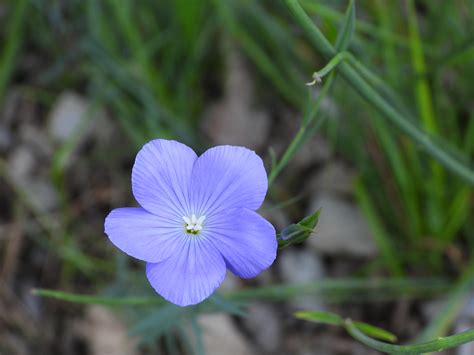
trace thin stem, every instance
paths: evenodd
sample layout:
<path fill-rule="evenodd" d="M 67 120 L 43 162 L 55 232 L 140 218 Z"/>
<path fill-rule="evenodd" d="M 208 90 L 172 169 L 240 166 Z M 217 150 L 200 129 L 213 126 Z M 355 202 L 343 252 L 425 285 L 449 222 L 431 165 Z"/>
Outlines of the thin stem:
<path fill-rule="evenodd" d="M 350 59 L 349 56 L 350 56 L 349 52 L 342 51 L 344 52 L 340 52 L 329 61 L 322 69 L 318 71 L 313 73 L 312 78 L 313 76 L 313 82 L 309 83 L 306 84 L 308 85 L 313 85 L 317 83 L 320 83 L 322 78 L 332 71 L 341 61 Z"/>
<path fill-rule="evenodd" d="M 370 103 L 384 116 L 399 129 L 420 145 L 421 148 L 448 169 L 462 178 L 471 185 L 474 185 L 474 173 L 470 167 L 458 160 L 435 144 L 428 134 L 423 131 L 401 114 L 392 106 L 375 90 L 368 84 L 365 81 L 355 69 L 345 62 L 341 62 L 338 67 L 339 71 L 345 80 L 352 86 Z M 316 26 L 302 8 L 297 0 L 285 0 L 288 7 L 297 21 L 303 28 L 314 46 L 327 59 L 333 58 L 337 54 L 335 49 Z"/>
<path fill-rule="evenodd" d="M 414 121 L 413 115 L 405 106 L 399 96 L 388 86 L 385 83 L 381 78 L 371 71 L 353 55 L 349 51 L 344 51 L 338 53 L 324 68 L 312 74 L 314 81 L 306 85 L 313 85 L 318 82 L 321 82 L 322 78 L 334 69 L 343 61 L 347 62 L 354 67 L 354 68 L 364 80 L 378 90 L 399 110 L 407 117 Z"/>
<path fill-rule="evenodd" d="M 449 348 L 451 348 L 470 342 L 474 340 L 474 328 L 468 330 L 448 337 L 440 337 L 435 340 L 412 345 L 395 345 L 379 341 L 372 338 L 361 332 L 351 320 L 347 319 L 344 323 L 345 328 L 349 333 L 353 337 L 362 343 L 372 348 L 385 353 L 408 354 L 417 354 L 443 350 Z"/>
<path fill-rule="evenodd" d="M 268 182 L 268 186 L 271 186 L 276 178 L 282 170 L 294 156 L 305 142 L 314 134 L 324 121 L 323 118 L 316 122 L 315 120 L 323 99 L 331 86 L 335 76 L 330 76 L 323 86 L 312 108 L 302 120 L 302 125 L 281 158 L 273 167 L 269 175 Z"/>
<path fill-rule="evenodd" d="M 431 338 L 444 335 L 449 329 L 461 310 L 467 302 L 470 292 L 474 283 L 474 258 L 470 263 L 446 298 L 446 301 L 436 316 L 431 320 L 429 325 L 424 330 L 417 339 L 417 341 L 426 341 Z"/>
<path fill-rule="evenodd" d="M 319 282 L 290 285 L 277 285 L 249 288 L 221 294 L 225 299 L 236 301 L 261 300 L 283 300 L 304 294 L 318 294 L 327 302 L 343 302 L 349 300 L 353 302 L 358 298 L 365 300 L 376 299 L 392 300 L 401 297 L 424 297 L 443 294 L 449 289 L 449 281 L 441 279 L 392 279 L 370 279 L 344 278 L 342 279 L 318 281 Z M 142 306 L 160 304 L 167 304 L 165 300 L 158 296 L 150 297 L 118 297 L 84 294 L 79 294 L 47 289 L 33 289 L 32 293 L 37 296 L 55 299 L 67 302 L 85 304 L 98 304 L 114 306 L 122 305 L 133 306 Z"/>

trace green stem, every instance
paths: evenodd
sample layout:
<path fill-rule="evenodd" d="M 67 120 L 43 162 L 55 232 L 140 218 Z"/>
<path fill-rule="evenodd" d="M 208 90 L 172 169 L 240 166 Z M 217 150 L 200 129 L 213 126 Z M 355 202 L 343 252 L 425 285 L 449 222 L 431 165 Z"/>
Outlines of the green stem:
<path fill-rule="evenodd" d="M 318 71 L 313 74 L 313 79 L 317 82 L 335 68 L 343 61 L 348 62 L 368 84 L 375 88 L 387 99 L 401 112 L 407 117 L 410 117 L 411 120 L 415 120 L 412 113 L 407 109 L 398 95 L 388 86 L 385 83 L 381 78 L 371 71 L 353 55 L 350 52 L 344 51 L 338 53 L 324 68 Z M 311 85 L 314 83 L 309 83 L 306 85 Z"/>
<path fill-rule="evenodd" d="M 160 297 L 110 297 L 97 295 L 79 294 L 59 291 L 46 289 L 32 289 L 32 294 L 37 296 L 55 299 L 67 302 L 82 304 L 95 304 L 113 306 L 121 306 L 125 305 L 130 306 L 134 306 L 162 304 L 168 304 L 165 300 Z"/>
<path fill-rule="evenodd" d="M 321 119 L 315 123 L 315 119 L 320 107 L 322 101 L 331 86 L 335 76 L 330 76 L 328 80 L 326 81 L 317 98 L 312 108 L 305 116 L 302 121 L 302 124 L 300 128 L 290 144 L 285 151 L 281 159 L 273 166 L 268 179 L 268 186 L 271 186 L 276 178 L 282 170 L 291 160 L 301 147 L 315 132 L 325 120 Z"/>
<path fill-rule="evenodd" d="M 340 52 L 329 61 L 322 69 L 318 71 L 313 73 L 312 77 L 314 78 L 313 82 L 306 84 L 309 85 L 313 85 L 322 81 L 320 80 L 329 73 L 336 67 L 340 64 L 341 61 L 346 60 L 350 60 L 350 53 L 348 52 L 342 51 L 344 52 Z"/>
<path fill-rule="evenodd" d="M 455 158 L 435 144 L 428 135 L 396 110 L 375 90 L 368 84 L 365 81 L 355 69 L 345 62 L 341 62 L 338 67 L 339 71 L 345 80 L 351 85 L 370 103 L 384 116 L 399 129 L 420 145 L 421 148 L 448 169 L 462 178 L 471 185 L 474 185 L 474 173 L 471 168 Z M 337 54 L 335 49 L 315 25 L 302 8 L 297 0 L 285 0 L 288 7 L 297 21 L 303 28 L 314 46 L 328 60 Z"/>
<path fill-rule="evenodd" d="M 258 300 L 283 300 L 304 294 L 319 294 L 325 301 L 334 303 L 348 301 L 354 302 L 354 299 L 373 300 L 391 300 L 401 297 L 426 297 L 445 293 L 449 285 L 448 281 L 440 279 L 370 279 L 342 278 L 344 279 L 322 280 L 312 283 L 289 285 L 276 285 L 261 287 L 249 288 L 226 293 L 222 295 L 225 299 L 237 301 Z M 33 289 L 32 293 L 37 296 L 50 298 L 68 302 L 83 304 L 98 304 L 114 306 L 122 305 L 133 306 L 142 306 L 168 303 L 159 296 L 149 297 L 118 297 L 95 295 L 79 294 L 47 289 Z"/>
<path fill-rule="evenodd" d="M 470 263 L 446 298 L 446 302 L 436 316 L 431 320 L 429 325 L 424 330 L 421 335 L 417 339 L 417 341 L 426 341 L 431 338 L 444 335 L 449 329 L 461 310 L 467 302 L 470 292 L 474 283 L 474 258 Z"/>
<path fill-rule="evenodd" d="M 408 354 L 417 354 L 443 350 L 444 349 L 451 348 L 470 342 L 474 340 L 474 328 L 468 330 L 448 337 L 439 337 L 438 339 L 422 343 L 411 345 L 395 345 L 379 341 L 372 338 L 361 332 L 351 320 L 347 319 L 344 324 L 345 328 L 349 333 L 353 337 L 362 343 L 372 348 L 385 353 Z"/>

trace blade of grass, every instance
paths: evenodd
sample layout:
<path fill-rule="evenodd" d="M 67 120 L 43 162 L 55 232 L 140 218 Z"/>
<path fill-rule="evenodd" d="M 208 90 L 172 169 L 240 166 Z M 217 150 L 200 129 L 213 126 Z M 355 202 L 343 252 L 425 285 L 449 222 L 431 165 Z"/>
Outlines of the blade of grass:
<path fill-rule="evenodd" d="M 471 210 L 471 196 L 472 190 L 468 187 L 462 187 L 450 198 L 452 201 L 446 209 L 446 217 L 444 218 L 445 224 L 441 230 L 440 239 L 446 244 L 453 241 L 453 239 L 461 229 L 464 224 L 469 217 Z"/>
<path fill-rule="evenodd" d="M 56 218 L 49 214 L 44 213 L 25 190 L 15 180 L 9 173 L 8 164 L 0 158 L 0 177 L 13 191 L 18 200 L 33 217 L 40 227 L 45 233 L 48 238 L 33 238 L 35 242 L 53 252 L 62 260 L 74 268 L 91 277 L 99 270 L 108 271 L 107 263 L 102 260 L 90 257 L 83 253 L 69 236 L 67 231 L 63 225 L 59 224 Z"/>
<path fill-rule="evenodd" d="M 248 56 L 255 62 L 257 66 L 274 84 L 277 88 L 290 103 L 297 107 L 303 107 L 304 103 L 298 89 L 288 84 L 287 80 L 282 77 L 278 69 L 274 66 L 273 61 L 261 48 L 261 47 L 252 37 L 252 36 L 239 26 L 231 12 L 231 3 L 217 0 L 213 0 L 218 13 L 222 19 L 222 23 L 238 41 Z"/>
<path fill-rule="evenodd" d="M 344 319 L 338 315 L 334 313 L 323 311 L 299 311 L 293 314 L 297 318 L 321 324 L 333 325 L 338 326 L 344 326 Z M 394 342 L 398 338 L 393 334 L 385 330 L 367 323 L 363 322 L 358 322 L 354 321 L 353 324 L 361 331 L 369 336 L 377 338 L 386 341 Z"/>
<path fill-rule="evenodd" d="M 382 258 L 387 268 L 393 276 L 399 277 L 403 275 L 403 269 L 400 261 L 397 255 L 399 255 L 392 244 L 391 240 L 377 214 L 376 210 L 372 204 L 370 197 L 360 179 L 355 185 L 355 195 L 360 207 L 365 215 L 372 231 L 376 243 L 381 253 Z"/>
<path fill-rule="evenodd" d="M 416 99 L 423 128 L 428 134 L 435 135 L 438 131 L 438 127 L 433 106 L 431 90 L 426 76 L 427 72 L 422 43 L 419 31 L 415 5 L 413 0 L 406 0 L 408 17 L 408 24 L 412 64 L 416 78 L 415 87 Z M 427 220 L 430 234 L 435 234 L 440 228 L 439 224 L 442 219 L 442 192 L 444 189 L 444 176 L 440 166 L 435 162 L 430 163 L 432 175 L 426 182 L 429 192 L 427 198 L 428 201 L 426 210 L 428 214 Z"/>
<path fill-rule="evenodd" d="M 413 0 L 406 0 L 408 16 L 408 24 L 411 55 L 412 64 L 416 78 L 416 85 L 415 89 L 419 110 L 420 117 L 423 123 L 424 129 L 429 133 L 437 133 L 437 125 L 435 115 L 433 108 L 432 97 L 429 85 L 426 77 L 427 73 L 422 44 L 420 35 L 418 25 L 414 2 Z"/>
<path fill-rule="evenodd" d="M 356 34 L 362 38 L 358 33 L 382 40 L 390 40 L 399 47 L 409 49 L 409 40 L 403 36 L 372 24 L 363 20 L 358 19 L 355 23 Z M 302 0 L 301 3 L 306 11 L 312 14 L 316 14 L 327 20 L 335 22 L 343 22 L 344 15 L 328 6 L 320 2 L 316 2 L 313 0 Z M 424 50 L 430 55 L 434 55 L 438 54 L 438 49 L 430 46 L 426 45 Z"/>
<path fill-rule="evenodd" d="M 420 129 L 401 114 L 393 107 L 369 85 L 365 83 L 358 73 L 348 63 L 341 63 L 338 70 L 341 74 L 355 90 L 379 111 L 382 115 L 419 145 L 428 154 L 447 168 L 470 184 L 474 186 L 474 173 L 471 167 L 456 159 L 433 142 L 427 133 Z M 284 0 L 294 17 L 303 28 L 314 47 L 327 59 L 334 57 L 336 53 L 334 48 L 331 44 L 315 25 L 301 7 L 297 0 Z"/>
<path fill-rule="evenodd" d="M 389 81 L 392 85 L 396 85 L 398 81 L 398 75 L 397 56 L 395 50 L 395 42 L 392 36 L 382 36 L 380 40 L 382 47 L 382 53 L 387 71 Z M 393 33 L 393 18 L 391 17 L 394 3 L 388 3 L 382 0 L 376 0 L 374 4 L 376 12 L 377 19 L 380 25 L 380 31 L 389 33 Z"/>
<path fill-rule="evenodd" d="M 342 28 L 339 30 L 337 39 L 336 40 L 335 47 L 338 52 L 347 50 L 354 32 L 355 26 L 355 0 L 350 0 L 345 13 L 344 20 L 342 24 Z"/>
<path fill-rule="evenodd" d="M 448 290 L 450 283 L 442 279 L 392 279 L 367 279 L 345 278 L 343 279 L 333 279 L 321 280 L 311 283 L 296 285 L 277 285 L 244 289 L 223 294 L 224 299 L 236 301 L 267 300 L 279 301 L 289 299 L 304 294 L 319 294 L 325 302 L 348 302 L 375 300 L 392 300 L 402 297 L 424 297 L 442 294 Z M 114 306 L 126 305 L 131 306 L 139 306 L 156 305 L 168 303 L 158 296 L 152 297 L 109 297 L 105 296 L 80 294 L 44 289 L 32 289 L 34 295 L 75 303 L 86 304 L 98 304 Z M 206 301 L 206 305 L 212 305 L 211 301 Z"/>
<path fill-rule="evenodd" d="M 312 105 L 308 102 L 308 108 L 302 120 L 302 123 L 297 133 L 279 160 L 273 166 L 268 178 L 268 184 L 270 187 L 283 169 L 291 160 L 308 139 L 311 138 L 324 121 L 324 117 L 316 120 L 322 101 L 327 94 L 334 80 L 334 75 L 330 75 L 330 76 L 323 86 L 314 104 Z"/>
<path fill-rule="evenodd" d="M 17 63 L 16 59 L 23 40 L 23 28 L 26 23 L 26 19 L 28 0 L 19 0 L 17 1 L 10 1 L 10 9 L 11 13 L 8 17 L 8 22 L 6 25 L 6 30 L 3 49 L 0 55 L 0 102 L 2 101 L 7 86 Z"/>

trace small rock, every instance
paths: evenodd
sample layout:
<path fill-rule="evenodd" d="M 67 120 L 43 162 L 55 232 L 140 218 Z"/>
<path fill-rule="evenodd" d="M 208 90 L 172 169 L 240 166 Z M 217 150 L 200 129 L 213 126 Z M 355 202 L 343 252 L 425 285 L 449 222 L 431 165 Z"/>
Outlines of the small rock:
<path fill-rule="evenodd" d="M 456 355 L 470 355 L 474 354 L 474 344 L 471 342 L 459 346 L 456 350 Z M 473 327 L 473 323 L 472 322 L 468 323 L 464 323 L 460 322 L 462 323 L 457 324 L 455 328 L 455 333 L 458 333 L 469 330 Z"/>
<path fill-rule="evenodd" d="M 108 147 L 112 142 L 113 144 L 113 140 L 120 136 L 120 130 L 118 127 L 108 115 L 102 110 L 100 110 L 94 114 L 93 122 L 91 122 L 92 134 L 97 142 L 102 146 Z"/>
<path fill-rule="evenodd" d="M 58 203 L 58 196 L 56 191 L 52 185 L 50 180 L 40 176 L 36 176 L 34 172 L 36 165 L 36 159 L 32 151 L 24 146 L 20 146 L 11 154 L 8 163 L 8 172 L 12 181 L 24 194 L 37 209 L 41 211 L 48 211 L 54 209 Z"/>
<path fill-rule="evenodd" d="M 34 151 L 36 156 L 40 156 L 48 158 L 52 156 L 54 151 L 53 147 L 49 138 L 43 131 L 34 126 L 30 125 L 23 125 L 20 131 L 20 135 L 23 143 L 29 147 Z"/>
<path fill-rule="evenodd" d="M 52 137 L 62 144 L 75 134 L 77 130 L 87 117 L 89 106 L 87 100 L 77 94 L 70 92 L 65 92 L 58 97 L 51 111 L 49 121 L 49 131 Z"/>
<path fill-rule="evenodd" d="M 317 134 L 310 139 L 307 143 L 302 146 L 300 150 L 295 156 L 292 162 L 293 163 L 303 168 L 310 166 L 314 164 L 320 164 L 325 162 L 329 160 L 332 154 L 332 150 L 328 142 L 323 136 Z"/>
<path fill-rule="evenodd" d="M 16 114 L 18 111 L 21 104 L 22 99 L 19 91 L 15 90 L 8 90 L 3 99 L 2 104 L 0 107 L 0 120 L 2 123 L 2 127 L 10 128 L 15 120 Z M 22 117 L 22 123 L 24 120 Z"/>
<path fill-rule="evenodd" d="M 6 129 L 1 129 L 0 132 L 0 153 L 2 153 L 6 151 L 12 144 L 13 142 L 13 138 L 11 133 Z"/>
<path fill-rule="evenodd" d="M 310 250 L 305 249 L 301 250 L 293 249 L 285 249 L 280 253 L 278 265 L 282 279 L 288 284 L 305 284 L 318 281 L 324 278 L 325 272 L 323 264 L 320 258 Z M 290 304 L 295 308 L 300 309 L 310 309 L 315 310 L 324 308 L 322 301 L 315 295 L 304 295 L 296 297 Z"/>
<path fill-rule="evenodd" d="M 324 168 L 317 173 L 312 181 L 311 187 L 313 191 L 320 191 L 322 190 L 340 193 L 350 195 L 353 191 L 353 181 L 356 175 L 354 171 L 345 163 L 338 161 L 334 161 L 324 166 Z"/>
<path fill-rule="evenodd" d="M 28 195 L 32 202 L 38 210 L 46 212 L 46 211 L 50 211 L 57 207 L 59 202 L 59 198 L 57 192 L 49 180 L 32 180 L 27 184 L 23 186 L 24 190 Z"/>
<path fill-rule="evenodd" d="M 87 340 L 92 355 L 129 355 L 138 354 L 137 349 L 137 342 L 128 336 L 125 324 L 112 312 L 103 306 L 94 305 L 88 307 L 86 311 L 86 317 L 76 325 L 78 330 Z"/>
<path fill-rule="evenodd" d="M 243 58 L 239 51 L 234 48 L 230 48 L 227 59 L 227 78 L 225 95 L 221 101 L 216 103 L 208 109 L 204 116 L 203 130 L 210 138 L 214 144 L 220 144 L 241 145 L 256 150 L 264 146 L 270 131 L 271 120 L 267 112 L 253 108 L 253 83 Z"/>
<path fill-rule="evenodd" d="M 270 305 L 263 303 L 255 303 L 248 308 L 248 314 L 244 321 L 246 326 L 254 336 L 255 340 L 260 347 L 267 352 L 275 352 L 280 346 L 283 333 L 283 327 L 275 311 Z"/>
<path fill-rule="evenodd" d="M 459 313 L 465 318 L 468 319 L 474 323 L 474 293 L 471 293 L 471 294 L 465 306 L 464 307 L 462 312 Z"/>
<path fill-rule="evenodd" d="M 442 309 L 447 300 L 443 298 L 439 299 L 427 300 L 422 304 L 421 309 L 423 315 L 427 320 L 428 322 L 436 316 Z"/>
<path fill-rule="evenodd" d="M 203 329 L 203 343 L 206 354 L 211 355 L 231 354 L 234 355 L 248 355 L 253 354 L 252 348 L 234 324 L 229 316 L 225 314 L 204 314 L 199 316 L 198 321 Z"/>
<path fill-rule="evenodd" d="M 372 237 L 367 222 L 358 207 L 353 203 L 330 192 L 319 192 L 310 205 L 311 212 L 321 207 L 321 213 L 316 231 L 308 239 L 310 246 L 322 253 L 332 255 L 346 255 L 358 257 L 372 257 L 376 255 L 377 249 Z"/>
<path fill-rule="evenodd" d="M 10 156 L 8 162 L 9 169 L 9 173 L 14 180 L 19 181 L 26 181 L 32 173 L 35 166 L 35 158 L 33 152 L 29 149 L 23 146 L 20 146 L 14 150 Z"/>
<path fill-rule="evenodd" d="M 262 112 L 249 111 L 241 105 L 225 102 L 212 107 L 208 112 L 204 124 L 204 129 L 207 134 L 215 145 L 225 145 L 223 144 L 244 146 L 250 149 L 257 150 L 265 144 L 269 126 L 269 116 Z"/>

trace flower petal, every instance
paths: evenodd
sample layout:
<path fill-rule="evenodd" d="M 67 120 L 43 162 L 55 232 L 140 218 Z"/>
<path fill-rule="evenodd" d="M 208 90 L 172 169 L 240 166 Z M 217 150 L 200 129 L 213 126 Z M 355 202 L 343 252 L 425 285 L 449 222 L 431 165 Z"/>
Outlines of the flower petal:
<path fill-rule="evenodd" d="M 179 238 L 183 236 L 182 227 L 178 226 L 166 219 L 162 218 L 150 213 L 142 208 L 119 208 L 114 210 L 106 217 L 105 224 L 105 232 L 113 244 L 132 257 L 149 262 L 160 262 L 172 255 L 178 243 Z"/>
<path fill-rule="evenodd" d="M 144 145 L 137 155 L 132 172 L 132 187 L 135 198 L 141 206 L 150 212 L 168 218 L 181 220 L 182 216 L 188 216 L 190 211 L 189 204 L 189 188 L 192 169 L 194 163 L 197 157 L 194 151 L 185 145 L 175 141 L 158 139 L 151 141 Z"/>
<path fill-rule="evenodd" d="M 169 301 L 180 306 L 185 306 L 195 304 L 200 302 L 211 295 L 224 279 L 226 271 L 225 263 L 222 257 L 212 244 L 207 241 L 195 236 L 185 238 L 181 238 L 179 248 L 173 256 L 162 262 L 158 263 L 147 263 L 146 270 L 148 279 L 153 288 L 164 298 Z"/>
<path fill-rule="evenodd" d="M 244 208 L 228 210 L 215 216 L 209 220 L 203 233 L 205 237 L 212 241 L 215 246 L 220 252 L 224 258 L 228 269 L 238 276 L 244 278 L 252 278 L 270 266 L 274 261 L 276 257 L 277 246 L 276 233 L 274 227 L 266 220 L 255 212 Z"/>
<path fill-rule="evenodd" d="M 264 200 L 268 185 L 266 172 L 261 158 L 252 151 L 246 148 L 233 146 L 218 146 L 208 150 L 196 160 L 192 173 L 191 190 L 191 198 L 193 202 L 196 214 L 208 216 L 228 208 L 244 207 L 253 210 L 258 209 Z"/>

